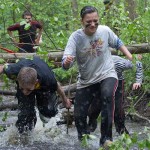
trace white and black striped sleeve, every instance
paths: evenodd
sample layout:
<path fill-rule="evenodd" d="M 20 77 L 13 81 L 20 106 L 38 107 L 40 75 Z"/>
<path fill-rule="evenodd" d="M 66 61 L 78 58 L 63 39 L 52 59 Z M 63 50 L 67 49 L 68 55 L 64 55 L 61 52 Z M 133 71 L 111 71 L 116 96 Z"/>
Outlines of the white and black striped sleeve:
<path fill-rule="evenodd" d="M 142 62 L 138 61 L 136 61 L 136 83 L 142 83 L 143 79 L 143 69 Z"/>
<path fill-rule="evenodd" d="M 131 61 L 118 56 L 114 56 L 114 54 L 112 57 L 115 65 L 115 69 L 117 73 L 118 77 L 119 81 L 120 80 L 124 79 L 123 75 L 123 71 L 128 69 L 132 69 L 133 67 L 134 66 L 135 66 Z M 143 79 L 143 69 L 142 62 L 138 61 L 136 61 L 136 83 L 142 83 Z"/>

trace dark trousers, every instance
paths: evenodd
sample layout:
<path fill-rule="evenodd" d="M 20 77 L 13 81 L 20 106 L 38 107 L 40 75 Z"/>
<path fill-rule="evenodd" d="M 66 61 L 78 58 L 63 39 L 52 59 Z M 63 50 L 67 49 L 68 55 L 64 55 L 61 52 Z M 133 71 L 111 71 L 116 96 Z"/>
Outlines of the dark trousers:
<path fill-rule="evenodd" d="M 124 80 L 119 80 L 118 85 L 118 87 L 115 94 L 115 108 L 114 121 L 116 129 L 116 131 L 120 134 L 126 130 L 125 127 L 125 114 L 123 106 L 124 98 Z"/>
<path fill-rule="evenodd" d="M 19 51 L 19 53 L 27 53 L 25 52 L 30 53 L 35 53 L 36 51 L 37 50 L 33 49 L 33 45 L 25 44 L 20 44 L 19 48 L 20 46 Z M 31 42 L 31 44 L 32 44 L 32 43 Z M 33 44 L 34 44 L 34 43 L 33 42 Z"/>
<path fill-rule="evenodd" d="M 124 80 L 120 80 L 118 81 L 118 85 L 115 95 L 115 106 L 114 121 L 116 129 L 116 131 L 120 134 L 122 134 L 124 132 L 128 133 L 127 129 L 126 131 L 125 122 L 125 114 L 123 106 L 124 96 Z M 102 107 L 101 101 L 99 100 L 97 99 L 99 99 L 99 95 L 96 95 L 94 99 L 89 108 L 88 117 L 89 115 L 89 123 L 91 123 L 92 124 L 98 117 L 101 111 Z"/>
<path fill-rule="evenodd" d="M 97 94 L 98 96 L 97 100 L 100 101 L 101 101 L 101 107 L 100 109 L 98 106 L 98 112 L 101 108 L 101 115 L 102 116 L 101 123 L 101 136 L 100 143 L 103 144 L 107 139 L 112 140 L 112 124 L 114 116 L 114 95 L 116 90 L 117 84 L 117 79 L 111 77 L 106 79 L 105 79 L 99 83 L 95 84 L 85 88 L 79 89 L 77 89 L 76 94 L 74 107 L 74 111 L 75 123 L 78 133 L 78 137 L 79 139 L 81 138 L 83 134 L 88 134 L 87 123 L 87 119 L 89 107 L 94 100 L 96 96 Z"/>
<path fill-rule="evenodd" d="M 18 108 L 19 110 L 18 119 L 16 123 L 16 127 L 18 128 L 19 133 L 22 133 L 26 131 L 31 130 L 33 129 L 35 125 L 37 120 L 36 115 L 35 107 L 35 103 L 37 103 L 37 107 L 40 113 L 44 116 L 49 118 L 54 117 L 57 113 L 58 112 L 57 107 L 57 98 L 56 93 L 45 92 L 38 90 L 40 91 L 33 92 L 27 96 L 25 96 L 19 88 L 17 88 L 17 92 L 16 96 L 18 100 Z"/>

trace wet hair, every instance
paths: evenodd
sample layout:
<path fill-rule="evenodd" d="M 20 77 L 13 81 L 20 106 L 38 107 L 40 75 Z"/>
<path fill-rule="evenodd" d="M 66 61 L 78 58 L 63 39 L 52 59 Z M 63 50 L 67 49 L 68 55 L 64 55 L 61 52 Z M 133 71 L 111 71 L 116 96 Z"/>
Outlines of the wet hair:
<path fill-rule="evenodd" d="M 32 13 L 29 11 L 27 10 L 23 12 L 22 17 L 23 18 L 26 16 L 31 16 L 32 18 Z"/>
<path fill-rule="evenodd" d="M 24 86 L 28 85 L 32 85 L 35 84 L 35 83 L 37 79 L 37 72 L 34 68 L 28 67 L 23 67 L 19 72 L 17 77 L 17 81 L 20 82 L 18 83 Z"/>
<path fill-rule="evenodd" d="M 97 12 L 98 14 L 98 11 L 95 7 L 91 6 L 85 6 L 81 9 L 80 16 L 82 19 L 86 16 L 85 15 L 90 13 Z"/>

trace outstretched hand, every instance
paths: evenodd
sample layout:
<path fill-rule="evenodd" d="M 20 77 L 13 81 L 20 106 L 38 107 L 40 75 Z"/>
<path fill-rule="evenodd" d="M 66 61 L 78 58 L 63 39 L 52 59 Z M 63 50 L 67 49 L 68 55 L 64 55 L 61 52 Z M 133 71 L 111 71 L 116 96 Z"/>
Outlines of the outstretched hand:
<path fill-rule="evenodd" d="M 141 87 L 141 83 L 134 83 L 132 87 L 132 90 L 135 90 Z"/>
<path fill-rule="evenodd" d="M 70 109 L 72 104 L 71 102 L 72 100 L 71 101 L 68 97 L 65 101 L 65 102 L 62 103 L 64 104 L 65 108 Z"/>

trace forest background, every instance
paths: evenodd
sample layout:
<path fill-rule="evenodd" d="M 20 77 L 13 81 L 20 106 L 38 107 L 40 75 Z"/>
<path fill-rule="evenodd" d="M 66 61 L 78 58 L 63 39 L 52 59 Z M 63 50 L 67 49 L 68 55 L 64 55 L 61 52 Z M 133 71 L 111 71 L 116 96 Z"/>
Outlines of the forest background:
<path fill-rule="evenodd" d="M 121 38 L 125 45 L 148 43 L 150 42 L 150 0 L 103 0 L 109 3 L 105 6 L 102 0 L 63 0 L 25 0 L 0 0 L 0 44 L 4 47 L 8 48 L 17 52 L 17 48 L 12 45 L 11 40 L 7 32 L 7 27 L 17 22 L 22 22 L 22 13 L 26 10 L 31 11 L 33 15 L 33 19 L 37 20 L 42 23 L 43 27 L 43 32 L 42 36 L 43 42 L 40 47 L 40 51 L 38 53 L 45 55 L 51 51 L 63 51 L 65 48 L 68 39 L 71 33 L 77 29 L 81 28 L 80 19 L 80 11 L 83 6 L 88 5 L 93 5 L 98 9 L 100 18 L 100 24 L 107 25 Z M 126 71 L 125 75 L 126 87 L 126 96 L 130 104 L 127 111 L 135 112 L 135 104 L 139 103 L 139 107 L 143 104 L 144 110 L 146 107 L 146 113 L 150 107 L 149 97 L 150 89 L 150 57 L 150 53 L 142 54 L 143 57 L 142 62 L 143 64 L 144 78 L 142 87 L 136 94 L 131 92 L 131 86 L 135 80 L 135 68 L 131 71 Z M 76 66 L 68 71 L 64 71 L 60 68 L 54 69 L 56 75 L 58 80 L 63 84 L 68 84 L 69 79 L 73 76 L 72 82 L 76 82 L 77 69 Z M 5 76 L 4 81 L 8 84 L 9 81 Z M 16 38 L 18 38 L 18 32 L 15 33 Z M 144 103 L 140 104 L 141 99 L 144 100 Z M 1 63 L 4 63 L 2 59 L 0 58 Z M 52 67 L 52 62 L 48 62 Z M 136 55 L 133 55 L 136 61 Z M 45 56 L 45 62 L 47 59 Z"/>
<path fill-rule="evenodd" d="M 7 27 L 17 22 L 22 22 L 22 13 L 26 10 L 31 11 L 33 15 L 33 19 L 38 21 L 42 23 L 43 27 L 43 31 L 42 38 L 43 42 L 40 46 L 40 50 L 36 53 L 45 55 L 45 60 L 52 68 L 53 66 L 53 62 L 49 62 L 46 56 L 49 52 L 56 51 L 63 51 L 65 48 L 68 39 L 71 33 L 77 29 L 81 28 L 80 17 L 80 11 L 83 6 L 89 5 L 93 5 L 98 9 L 100 18 L 100 24 L 109 26 L 122 40 L 125 45 L 129 45 L 146 43 L 150 44 L 150 0 L 84 0 L 19 0 L 0 0 L 0 45 L 4 47 L 12 50 L 17 52 L 17 48 L 13 46 L 12 42 L 7 32 Z M 132 115 L 142 119 L 150 123 L 150 53 L 143 53 L 142 56 L 143 56 L 142 61 L 143 65 L 144 77 L 142 87 L 140 90 L 134 92 L 131 89 L 132 84 L 135 82 L 135 75 L 136 67 L 132 70 L 127 70 L 125 73 L 125 79 L 126 83 L 125 86 L 126 90 L 125 94 L 126 106 L 125 104 L 126 111 L 126 115 Z M 73 76 L 72 82 L 76 82 L 77 70 L 76 64 L 71 70 L 65 71 L 60 68 L 55 68 L 53 69 L 55 73 L 57 78 L 63 85 L 68 83 Z M 6 76 L 1 76 L 1 79 L 6 83 L 2 90 L 6 90 L 11 82 Z M 146 140 L 140 143 L 144 148 L 148 140 Z M 0 62 L 1 64 L 6 63 L 1 57 Z M 135 63 L 137 54 L 133 54 Z M 16 32 L 14 37 L 18 38 L 18 33 Z M 3 101 L 2 96 L 0 96 L 0 101 Z M 109 3 L 106 5 L 104 5 L 104 1 Z M 4 117 L 5 121 L 7 117 L 7 113 Z M 0 50 L 0 54 L 5 51 Z M 126 145 L 130 143 L 128 139 Z M 150 145 L 146 147 L 150 147 Z M 150 140 L 150 134 L 149 137 Z"/>

